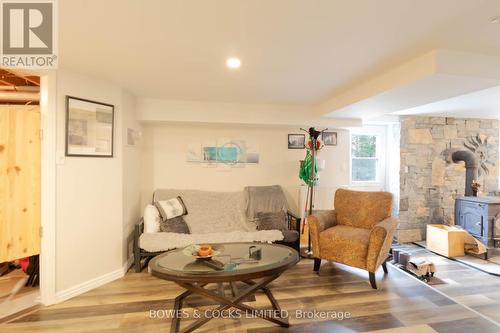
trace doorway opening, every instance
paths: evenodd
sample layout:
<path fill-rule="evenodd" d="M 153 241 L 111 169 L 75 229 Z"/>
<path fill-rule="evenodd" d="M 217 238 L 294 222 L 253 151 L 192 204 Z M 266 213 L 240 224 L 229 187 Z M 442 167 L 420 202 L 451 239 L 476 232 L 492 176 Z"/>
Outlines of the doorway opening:
<path fill-rule="evenodd" d="M 40 270 L 39 261 L 41 238 L 41 142 L 40 76 L 6 69 L 0 67 L 0 255 L 0 319 L 40 303 Z"/>

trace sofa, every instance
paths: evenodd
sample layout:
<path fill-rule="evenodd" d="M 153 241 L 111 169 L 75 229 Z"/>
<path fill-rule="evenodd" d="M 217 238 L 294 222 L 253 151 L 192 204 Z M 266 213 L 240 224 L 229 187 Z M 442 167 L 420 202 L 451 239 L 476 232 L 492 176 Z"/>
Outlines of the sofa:
<path fill-rule="evenodd" d="M 288 210 L 288 205 L 283 191 L 280 186 L 276 186 L 246 187 L 243 191 L 233 192 L 219 192 L 196 190 L 164 189 L 154 190 L 152 203 L 177 197 L 181 197 L 187 209 L 187 214 L 183 217 L 189 228 L 190 233 L 157 232 L 144 232 L 144 217 L 136 226 L 134 232 L 134 264 L 136 273 L 142 271 L 141 260 L 146 258 L 146 263 L 153 257 L 166 251 L 194 244 L 209 243 L 252 242 L 273 242 L 290 246 L 298 251 L 300 245 L 299 232 L 301 219 Z M 260 213 L 268 213 L 274 211 L 283 211 L 284 220 L 282 228 L 271 230 L 258 230 L 258 217 Z"/>
<path fill-rule="evenodd" d="M 320 212 L 308 217 L 308 222 L 312 244 L 314 260 L 314 271 L 319 272 L 321 259 L 337 262 L 368 271 L 371 287 L 377 289 L 375 277 L 375 271 L 381 266 L 387 275 L 386 262 L 390 249 L 395 231 L 398 225 L 398 220 L 391 216 L 391 211 L 393 198 L 391 193 L 385 192 L 365 192 L 340 189 L 335 192 L 334 209 Z"/>

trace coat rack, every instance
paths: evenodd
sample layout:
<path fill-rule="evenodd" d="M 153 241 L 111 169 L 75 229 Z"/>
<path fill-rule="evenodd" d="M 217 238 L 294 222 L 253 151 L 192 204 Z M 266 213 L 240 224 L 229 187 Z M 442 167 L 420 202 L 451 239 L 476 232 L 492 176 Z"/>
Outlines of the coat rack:
<path fill-rule="evenodd" d="M 305 160 L 303 161 L 304 165 L 301 166 L 301 170 L 299 176 L 308 186 L 306 198 L 306 205 L 304 210 L 306 218 L 303 221 L 302 229 L 301 233 L 303 234 L 305 229 L 305 225 L 308 216 L 311 216 L 313 212 L 314 188 L 318 179 L 317 178 L 317 167 L 316 160 L 317 152 L 321 147 L 321 143 L 318 139 L 321 134 L 328 129 L 320 131 L 316 130 L 313 126 L 307 130 L 299 128 L 309 134 L 308 149 Z M 306 252 L 300 255 L 305 258 L 312 258 L 312 253 L 310 233 L 308 234 L 308 246 Z"/>

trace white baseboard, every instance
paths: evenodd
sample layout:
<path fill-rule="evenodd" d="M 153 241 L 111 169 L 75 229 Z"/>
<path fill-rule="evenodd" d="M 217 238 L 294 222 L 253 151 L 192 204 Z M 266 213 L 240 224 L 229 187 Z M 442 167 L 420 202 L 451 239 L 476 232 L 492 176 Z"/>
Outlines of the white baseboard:
<path fill-rule="evenodd" d="M 61 302 L 69 299 L 101 286 L 105 284 L 120 278 L 124 276 L 124 267 L 121 268 L 103 275 L 62 291 L 56 293 L 56 304 Z"/>
<path fill-rule="evenodd" d="M 122 268 L 108 273 L 101 276 L 88 281 L 82 283 L 78 285 L 56 293 L 56 302 L 54 303 L 59 303 L 101 286 L 105 284 L 120 278 L 124 276 L 132 265 L 134 261 L 134 257 L 130 256 L 127 261 L 123 264 Z"/>

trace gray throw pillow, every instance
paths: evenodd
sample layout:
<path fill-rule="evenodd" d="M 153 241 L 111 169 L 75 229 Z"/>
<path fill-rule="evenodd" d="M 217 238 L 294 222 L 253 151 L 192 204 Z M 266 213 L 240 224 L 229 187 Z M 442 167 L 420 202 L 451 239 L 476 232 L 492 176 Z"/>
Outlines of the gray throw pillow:
<path fill-rule="evenodd" d="M 286 230 L 286 221 L 287 215 L 283 210 L 278 212 L 260 213 L 257 214 L 257 222 L 256 220 L 258 230 Z"/>
<path fill-rule="evenodd" d="M 190 234 L 190 231 L 188 226 L 182 216 L 178 216 L 180 217 L 175 217 L 170 219 L 162 220 L 160 223 L 160 231 L 163 232 L 181 233 L 186 234 Z"/>
<path fill-rule="evenodd" d="M 187 209 L 181 197 L 177 196 L 178 197 L 166 200 L 157 201 L 154 203 L 158 210 L 163 220 L 170 219 L 188 214 Z"/>

